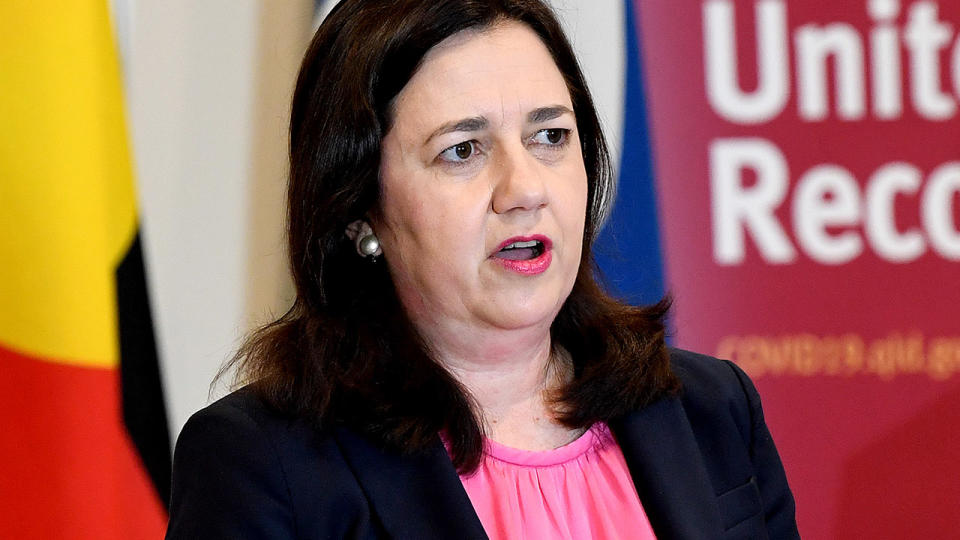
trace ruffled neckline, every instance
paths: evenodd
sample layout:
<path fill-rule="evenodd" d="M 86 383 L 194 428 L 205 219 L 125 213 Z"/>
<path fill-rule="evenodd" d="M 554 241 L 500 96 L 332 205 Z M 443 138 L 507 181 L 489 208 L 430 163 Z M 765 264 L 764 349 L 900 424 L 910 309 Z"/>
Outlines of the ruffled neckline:
<path fill-rule="evenodd" d="M 519 466 L 536 467 L 546 467 L 560 465 L 575 460 L 588 453 L 602 447 L 606 440 L 611 437 L 608 427 L 601 423 L 596 423 L 576 439 L 556 449 L 536 451 L 513 448 L 489 439 L 485 440 L 484 452 L 487 457 Z"/>

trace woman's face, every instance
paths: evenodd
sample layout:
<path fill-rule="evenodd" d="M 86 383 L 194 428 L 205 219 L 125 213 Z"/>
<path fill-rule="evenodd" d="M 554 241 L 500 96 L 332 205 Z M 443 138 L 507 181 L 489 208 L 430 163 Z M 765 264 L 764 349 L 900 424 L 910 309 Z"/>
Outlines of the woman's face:
<path fill-rule="evenodd" d="M 587 197 L 587 181 L 571 99 L 561 74 L 539 37 L 524 24 L 509 21 L 482 31 L 467 31 L 450 37 L 427 53 L 421 66 L 394 101 L 393 125 L 382 142 L 381 201 L 372 221 L 402 304 L 418 328 L 495 329 L 548 328 L 571 290 L 577 274 L 581 256 Z"/>

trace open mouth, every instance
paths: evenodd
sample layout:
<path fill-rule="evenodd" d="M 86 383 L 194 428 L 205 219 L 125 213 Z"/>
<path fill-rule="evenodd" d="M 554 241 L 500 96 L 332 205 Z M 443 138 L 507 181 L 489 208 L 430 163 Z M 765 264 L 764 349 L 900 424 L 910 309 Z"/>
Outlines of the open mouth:
<path fill-rule="evenodd" d="M 543 254 L 546 248 L 543 242 L 539 240 L 531 240 L 527 241 L 521 241 L 513 242 L 505 246 L 494 255 L 498 258 L 509 260 L 530 260 L 538 257 Z"/>

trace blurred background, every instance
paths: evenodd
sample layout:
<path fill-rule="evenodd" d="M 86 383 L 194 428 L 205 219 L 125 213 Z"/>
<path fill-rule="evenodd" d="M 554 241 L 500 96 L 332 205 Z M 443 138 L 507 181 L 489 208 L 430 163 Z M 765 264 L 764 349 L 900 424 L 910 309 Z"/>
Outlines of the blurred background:
<path fill-rule="evenodd" d="M 591 85 L 614 156 L 619 185 L 615 206 L 597 244 L 597 259 L 609 288 L 632 302 L 653 302 L 668 292 L 674 297 L 672 344 L 736 361 L 754 377 L 797 500 L 800 531 L 805 538 L 956 538 L 960 439 L 960 322 L 960 263 L 960 5 L 944 0 L 599 0 L 554 0 Z M 292 87 L 306 44 L 334 0 L 74 1 L 55 7 L 17 0 L 0 5 L 0 367 L 0 456 L 5 462 L 0 488 L 0 538 L 154 538 L 163 534 L 171 444 L 188 416 L 228 390 L 213 378 L 247 332 L 283 313 L 292 299 L 283 247 L 286 129 Z"/>

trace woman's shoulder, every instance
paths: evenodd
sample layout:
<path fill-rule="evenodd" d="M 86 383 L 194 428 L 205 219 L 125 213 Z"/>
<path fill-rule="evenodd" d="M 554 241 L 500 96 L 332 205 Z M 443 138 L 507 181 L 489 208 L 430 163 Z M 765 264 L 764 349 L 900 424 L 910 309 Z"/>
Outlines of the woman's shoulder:
<path fill-rule="evenodd" d="M 315 428 L 311 422 L 285 414 L 271 407 L 248 386 L 230 394 L 195 413 L 186 423 L 177 440 L 173 466 L 169 538 L 220 537 L 283 537 L 298 529 L 337 530 L 348 522 L 343 520 L 353 513 L 363 513 L 363 494 L 334 439 L 327 431 Z M 337 504 L 344 508 L 342 515 L 315 512 L 315 508 L 331 508 Z"/>
<path fill-rule="evenodd" d="M 248 385 L 233 391 L 197 411 L 191 416 L 186 425 L 209 422 L 216 422 L 239 428 L 243 426 L 253 427 L 258 425 L 260 429 L 268 429 L 288 423 L 291 417 L 270 406 L 253 387 Z"/>
<path fill-rule="evenodd" d="M 343 461 L 331 430 L 322 429 L 306 418 L 286 413 L 272 406 L 251 386 L 246 386 L 228 394 L 193 414 L 184 426 L 177 441 L 175 459 L 182 453 L 215 450 L 221 455 L 239 454 L 256 456 L 260 461 L 273 461 L 284 466 L 279 470 L 289 470 L 310 464 L 301 462 L 319 455 L 323 457 L 323 463 L 338 463 Z"/>
<path fill-rule="evenodd" d="M 706 392 L 715 394 L 719 392 L 728 392 L 735 395 L 743 393 L 746 385 L 755 392 L 748 376 L 733 362 L 694 352 L 670 347 L 668 348 L 671 368 L 674 373 L 681 381 L 686 391 Z"/>
<path fill-rule="evenodd" d="M 752 431 L 763 419 L 760 397 L 753 383 L 744 371 L 733 362 L 676 348 L 669 348 L 672 371 L 680 379 L 682 386 L 680 397 L 687 415 L 695 425 L 699 424 L 705 427 L 715 426 L 722 416 L 728 422 L 731 417 L 744 439 L 749 440 Z"/>
<path fill-rule="evenodd" d="M 323 434 L 309 428 L 306 421 L 284 413 L 271 406 L 250 386 L 246 386 L 230 393 L 194 413 L 185 424 L 178 438 L 177 448 L 184 444 L 237 444 L 262 445 L 268 443 L 273 446 L 298 441 L 309 437 L 315 439 Z"/>

